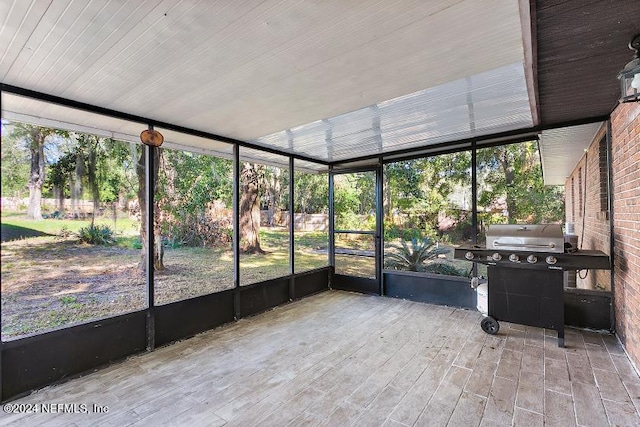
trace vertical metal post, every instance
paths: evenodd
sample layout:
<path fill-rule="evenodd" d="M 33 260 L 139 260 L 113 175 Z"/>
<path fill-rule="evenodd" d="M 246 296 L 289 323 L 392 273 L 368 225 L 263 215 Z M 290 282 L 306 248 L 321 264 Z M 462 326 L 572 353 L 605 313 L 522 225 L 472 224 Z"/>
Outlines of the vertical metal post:
<path fill-rule="evenodd" d="M 234 144 L 233 149 L 233 240 L 233 265 L 234 291 L 234 319 L 239 320 L 240 314 L 240 214 L 239 210 L 240 206 L 240 159 L 239 152 L 240 148 L 238 144 Z"/>
<path fill-rule="evenodd" d="M 607 198 L 609 218 L 609 241 L 610 273 L 611 303 L 610 316 L 611 328 L 614 333 L 616 329 L 616 324 L 615 305 L 616 301 L 615 288 L 615 237 L 613 195 L 613 169 L 612 164 L 613 160 L 612 137 L 611 119 L 607 120 L 606 139 L 607 169 L 607 192 L 608 190 Z"/>
<path fill-rule="evenodd" d="M 3 368 L 2 361 L 2 351 L 4 344 L 4 342 L 0 341 L 0 401 L 4 401 L 4 397 L 2 391 L 2 372 Z M 1 316 L 1 312 L 0 314 Z"/>
<path fill-rule="evenodd" d="M 471 242 L 473 245 L 477 244 L 478 225 L 477 204 L 477 151 L 476 142 L 473 140 L 471 147 L 471 177 L 472 219 L 472 231 Z M 473 263 L 472 270 L 472 274 L 475 278 L 478 273 L 478 268 L 477 263 Z"/>
<path fill-rule="evenodd" d="M 329 210 L 328 214 L 329 226 L 329 249 L 328 254 L 330 269 L 330 280 L 329 284 L 331 289 L 331 287 L 333 280 L 333 275 L 335 271 L 335 237 L 334 232 L 335 228 L 334 209 L 334 175 L 333 166 L 329 166 L 329 173 L 328 177 L 329 181 Z"/>
<path fill-rule="evenodd" d="M 2 386 L 2 373 L 3 369 L 2 360 L 2 353 L 4 345 L 4 341 L 1 336 L 2 326 L 2 303 L 1 305 L 2 293 L 0 286 L 0 401 L 3 401 Z M 0 112 L 2 112 L 2 91 L 0 88 Z"/>
<path fill-rule="evenodd" d="M 477 150 L 476 143 L 474 140 L 471 147 L 471 183 L 472 213 L 472 226 L 473 230 L 472 237 L 472 244 L 477 244 L 477 229 L 478 225 L 477 204 L 477 194 L 478 196 L 477 187 Z"/>
<path fill-rule="evenodd" d="M 378 164 L 375 170 L 376 179 L 375 180 L 375 189 L 376 193 L 375 197 L 376 205 L 375 209 L 376 213 L 375 251 L 375 260 L 376 274 L 379 287 L 379 294 L 384 296 L 383 264 L 383 242 L 384 228 L 383 218 L 384 214 L 383 205 L 384 190 L 383 185 L 383 167 L 382 158 L 379 158 Z"/>
<path fill-rule="evenodd" d="M 292 301 L 295 297 L 295 249 L 294 244 L 295 240 L 294 236 L 295 230 L 294 199 L 294 181 L 295 177 L 294 168 L 294 158 L 289 156 L 289 269 L 290 278 L 289 283 L 289 300 Z"/>
<path fill-rule="evenodd" d="M 155 170 L 154 166 L 155 162 L 156 151 L 155 147 L 145 145 L 141 148 L 145 151 L 145 173 L 146 225 L 146 252 L 145 257 L 146 263 L 145 268 L 146 272 L 147 300 L 147 351 L 155 349 L 155 307 L 154 270 L 154 256 L 155 252 L 154 231 L 155 218 L 154 211 L 155 179 Z M 150 124 L 149 129 L 154 129 Z"/>

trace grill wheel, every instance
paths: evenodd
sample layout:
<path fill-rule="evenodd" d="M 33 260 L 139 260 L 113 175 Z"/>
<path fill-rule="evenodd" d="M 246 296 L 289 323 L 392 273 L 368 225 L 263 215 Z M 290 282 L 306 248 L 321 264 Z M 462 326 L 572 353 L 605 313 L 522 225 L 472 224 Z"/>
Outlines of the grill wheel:
<path fill-rule="evenodd" d="M 481 327 L 484 332 L 488 334 L 495 335 L 498 333 L 499 329 L 499 324 L 497 320 L 490 316 L 486 316 L 488 317 L 484 317 L 481 321 Z"/>

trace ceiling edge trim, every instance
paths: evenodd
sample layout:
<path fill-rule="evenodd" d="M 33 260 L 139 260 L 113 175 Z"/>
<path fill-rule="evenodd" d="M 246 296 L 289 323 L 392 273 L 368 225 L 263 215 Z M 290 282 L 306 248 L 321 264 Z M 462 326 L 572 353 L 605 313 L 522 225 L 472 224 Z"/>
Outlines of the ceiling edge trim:
<path fill-rule="evenodd" d="M 528 94 L 533 124 L 535 126 L 540 124 L 539 96 L 538 89 L 537 60 L 537 43 L 536 10 L 536 0 L 519 0 L 519 6 L 522 32 L 524 56 L 524 71 Z"/>
<path fill-rule="evenodd" d="M 90 104 L 40 92 L 11 85 L 0 83 L 0 93 L 5 92 L 42 101 L 75 109 L 142 124 L 149 125 L 204 138 L 237 145 L 270 153 L 279 155 L 288 156 L 301 160 L 324 165 L 330 164 L 326 161 L 253 144 L 232 138 L 157 120 Z"/>
<path fill-rule="evenodd" d="M 417 152 L 432 148 L 440 148 L 444 150 L 449 146 L 473 142 L 486 142 L 482 145 L 488 146 L 493 145 L 508 144 L 512 142 L 522 142 L 522 137 L 534 139 L 530 134 L 536 134 L 542 131 L 603 121 L 609 120 L 610 115 L 598 116 L 565 122 L 561 122 L 551 125 L 542 125 L 490 134 L 467 138 L 448 141 L 435 144 L 426 144 L 406 149 L 390 151 L 381 155 L 380 154 L 363 156 L 347 160 L 350 162 L 356 162 L 380 157 L 387 158 L 391 156 L 397 156 L 399 159 L 404 153 L 408 157 Z M 346 162 L 346 160 L 341 160 L 343 161 L 330 163 L 332 165 Z"/>
<path fill-rule="evenodd" d="M 606 137 L 607 122 L 603 122 L 595 131 L 591 137 L 590 141 L 587 146 L 584 152 L 580 158 L 573 167 L 570 176 L 574 174 L 577 171 L 578 167 L 583 161 L 588 151 L 593 145 L 594 143 L 598 143 L 602 138 Z"/>

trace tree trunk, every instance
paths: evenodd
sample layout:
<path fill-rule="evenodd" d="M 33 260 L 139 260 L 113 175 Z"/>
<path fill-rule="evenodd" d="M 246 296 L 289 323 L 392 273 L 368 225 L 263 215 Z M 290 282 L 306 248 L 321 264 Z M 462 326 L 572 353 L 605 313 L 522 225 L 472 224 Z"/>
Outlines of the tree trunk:
<path fill-rule="evenodd" d="M 31 219 L 42 220 L 41 206 L 42 192 L 42 187 L 45 177 L 44 143 L 46 136 L 40 129 L 35 128 L 31 131 L 30 152 L 31 156 L 30 169 L 30 175 L 28 184 L 29 190 L 29 203 L 27 216 Z"/>
<path fill-rule="evenodd" d="M 96 139 L 95 144 L 90 145 L 88 156 L 88 179 L 92 194 L 93 210 L 91 218 L 91 227 L 94 227 L 95 222 L 95 218 L 97 214 L 99 207 L 99 190 L 96 173 L 97 167 L 97 146 L 98 142 Z"/>
<path fill-rule="evenodd" d="M 141 222 L 140 235 L 142 246 L 140 268 L 144 270 L 146 265 L 147 241 L 147 226 L 146 179 L 145 174 L 146 166 L 146 148 L 142 145 L 141 154 L 136 165 L 136 172 L 138 180 L 138 202 L 140 209 L 140 220 Z M 162 238 L 158 221 L 154 221 L 154 249 L 153 254 L 154 266 L 154 270 L 160 271 L 165 269 L 163 261 L 164 251 L 162 243 Z M 161 149 L 157 147 L 153 165 L 154 169 L 154 184 L 157 184 L 157 179 L 159 167 L 159 158 L 161 154 Z M 158 215 L 157 203 L 154 203 L 154 217 Z"/>
<path fill-rule="evenodd" d="M 266 252 L 261 248 L 259 235 L 260 227 L 260 203 L 259 190 L 260 178 L 257 165 L 248 163 L 244 163 L 242 167 L 241 176 L 241 193 L 239 210 L 240 218 L 241 249 L 243 253 L 257 254 L 263 254 Z"/>
<path fill-rule="evenodd" d="M 78 218 L 80 213 L 80 203 L 83 198 L 82 177 L 84 176 L 85 172 L 84 156 L 82 151 L 78 151 L 76 155 L 76 160 L 75 173 L 72 182 L 71 194 L 72 204 L 72 211 L 75 218 Z"/>
<path fill-rule="evenodd" d="M 43 219 L 41 209 L 41 204 L 42 194 L 41 187 L 38 187 L 37 184 L 33 184 L 29 183 L 29 203 L 27 216 L 31 219 L 39 220 Z"/>
<path fill-rule="evenodd" d="M 57 203 L 57 210 L 61 215 L 64 211 L 64 186 L 55 185 L 53 190 L 54 194 L 55 199 L 56 197 Z"/>
<path fill-rule="evenodd" d="M 271 178 L 268 183 L 269 187 L 267 193 L 269 195 L 268 206 L 268 223 L 269 227 L 274 226 L 276 213 L 279 209 L 279 196 L 281 192 L 280 179 L 281 173 L 281 169 L 277 168 L 273 172 Z"/>

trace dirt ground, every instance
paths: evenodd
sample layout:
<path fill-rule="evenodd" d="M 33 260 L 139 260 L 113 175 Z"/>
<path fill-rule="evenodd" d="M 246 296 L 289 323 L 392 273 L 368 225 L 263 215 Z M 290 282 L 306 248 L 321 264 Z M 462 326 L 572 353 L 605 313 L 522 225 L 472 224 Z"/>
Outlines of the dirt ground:
<path fill-rule="evenodd" d="M 73 238 L 64 239 L 56 236 L 46 235 L 10 240 L 4 228 L 1 250 L 2 310 L 2 338 L 6 340 L 143 309 L 146 305 L 145 273 L 140 267 L 140 250 L 120 247 L 82 244 Z M 176 249 L 166 248 L 164 259 L 166 270 L 155 272 L 155 304 L 159 305 L 233 288 L 233 255 L 230 247 L 223 249 L 181 247 Z M 276 238 L 263 242 L 267 255 L 242 255 L 240 261 L 242 286 L 288 274 L 288 247 Z M 327 253 L 298 246 L 296 258 L 300 271 L 326 264 Z"/>
<path fill-rule="evenodd" d="M 3 227 L 1 253 L 2 307 L 2 338 L 6 340 L 143 309 L 146 305 L 145 273 L 140 267 L 140 250 L 120 247 L 82 244 L 73 238 L 65 239 L 55 236 L 43 234 L 32 237 L 11 234 L 22 230 Z M 233 257 L 231 249 L 184 248 L 166 248 L 164 260 L 166 269 L 155 273 L 155 303 L 159 305 L 233 288 Z M 288 244 L 284 244 L 285 236 L 278 236 L 265 239 L 263 247 L 267 250 L 267 255 L 242 255 L 240 260 L 241 286 L 288 274 Z M 371 257 L 336 255 L 336 269 L 338 273 L 368 277 L 375 277 L 375 264 Z M 326 249 L 322 250 L 312 247 L 296 246 L 296 265 L 298 271 L 325 265 L 327 260 Z"/>
<path fill-rule="evenodd" d="M 36 237 L 2 243 L 1 257 L 2 301 L 2 335 L 4 339 L 27 334 L 37 333 L 89 320 L 97 319 L 142 309 L 146 306 L 145 273 L 139 268 L 140 254 L 138 250 L 115 247 L 83 245 L 73 240 L 50 237 Z M 165 257 L 167 269 L 156 273 L 156 305 L 227 289 L 233 287 L 232 272 L 232 257 L 222 250 L 171 250 Z"/>

